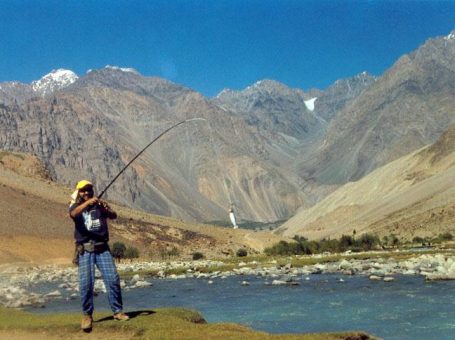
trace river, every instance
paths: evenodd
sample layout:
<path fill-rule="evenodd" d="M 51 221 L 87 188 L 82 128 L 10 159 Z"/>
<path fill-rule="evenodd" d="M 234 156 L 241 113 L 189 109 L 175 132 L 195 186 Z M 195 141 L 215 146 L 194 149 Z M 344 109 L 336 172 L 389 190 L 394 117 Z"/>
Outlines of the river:
<path fill-rule="evenodd" d="M 124 290 L 123 296 L 126 312 L 130 311 L 173 306 L 186 307 L 200 311 L 208 322 L 234 322 L 272 333 L 296 333 L 362 330 L 385 339 L 455 339 L 455 281 L 437 281 L 427 282 L 420 276 L 412 276 L 398 275 L 393 282 L 371 281 L 365 276 L 346 276 L 332 274 L 297 276 L 298 286 L 276 286 L 266 285 L 272 280 L 254 276 L 231 276 L 224 279 L 213 279 L 211 285 L 207 279 L 154 279 L 152 287 Z M 69 300 L 64 296 L 46 303 L 46 308 L 29 310 L 42 313 L 80 310 L 78 299 Z M 101 294 L 95 298 L 95 310 L 109 310 L 106 294 Z M 36 292 L 45 293 L 56 289 L 57 284 L 42 284 L 33 288 Z M 242 286 L 242 281 L 247 281 L 250 285 Z"/>

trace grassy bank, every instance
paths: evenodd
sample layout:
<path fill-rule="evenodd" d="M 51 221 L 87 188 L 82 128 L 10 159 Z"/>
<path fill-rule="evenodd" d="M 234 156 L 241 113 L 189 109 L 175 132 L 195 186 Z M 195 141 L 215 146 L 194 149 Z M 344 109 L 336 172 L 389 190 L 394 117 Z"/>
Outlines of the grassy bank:
<path fill-rule="evenodd" d="M 337 333 L 301 334 L 284 334 L 272 335 L 267 333 L 255 331 L 247 327 L 235 324 L 221 323 L 208 324 L 198 312 L 179 308 L 166 308 L 129 312 L 131 320 L 124 322 L 113 321 L 111 314 L 105 312 L 95 313 L 93 331 L 89 334 L 84 334 L 79 328 L 79 322 L 81 317 L 79 313 L 45 314 L 34 314 L 0 307 L 0 338 L 21 339 L 31 338 L 36 339 L 67 339 L 82 338 L 98 339 L 102 338 L 121 339 L 317 339 L 371 339 L 363 332 Z"/>

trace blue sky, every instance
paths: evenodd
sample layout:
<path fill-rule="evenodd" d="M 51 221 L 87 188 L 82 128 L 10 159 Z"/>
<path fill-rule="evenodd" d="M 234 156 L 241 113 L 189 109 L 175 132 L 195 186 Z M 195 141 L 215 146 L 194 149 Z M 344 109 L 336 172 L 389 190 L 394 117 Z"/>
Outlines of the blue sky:
<path fill-rule="evenodd" d="M 447 34 L 455 28 L 455 1 L 401 1 L 277 0 L 273 1 L 265 0 L 156 0 L 102 1 L 58 0 L 54 1 L 24 0 L 0 0 L 0 81 L 16 81 L 30 82 L 57 68 L 68 68 L 82 76 L 88 70 L 111 65 L 134 68 L 144 75 L 162 77 L 189 87 L 208 96 L 215 95 L 224 88 L 241 89 L 261 79 L 274 79 L 291 86 L 307 90 L 313 87 L 324 89 L 338 79 L 353 76 L 365 70 L 379 76 L 402 55 L 415 49 L 429 38 Z"/>

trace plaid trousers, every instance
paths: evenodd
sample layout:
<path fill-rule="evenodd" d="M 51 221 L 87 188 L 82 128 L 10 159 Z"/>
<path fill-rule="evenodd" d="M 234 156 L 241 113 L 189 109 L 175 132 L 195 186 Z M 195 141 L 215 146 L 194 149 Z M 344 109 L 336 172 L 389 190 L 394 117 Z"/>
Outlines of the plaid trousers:
<path fill-rule="evenodd" d="M 95 265 L 100 270 L 108 295 L 109 304 L 114 314 L 122 311 L 123 306 L 122 299 L 119 275 L 118 274 L 111 254 L 108 250 L 101 253 L 96 253 L 84 252 L 84 254 L 79 256 L 79 287 L 83 314 L 88 315 L 92 315 L 94 309 L 93 300 L 93 294 L 95 279 Z"/>

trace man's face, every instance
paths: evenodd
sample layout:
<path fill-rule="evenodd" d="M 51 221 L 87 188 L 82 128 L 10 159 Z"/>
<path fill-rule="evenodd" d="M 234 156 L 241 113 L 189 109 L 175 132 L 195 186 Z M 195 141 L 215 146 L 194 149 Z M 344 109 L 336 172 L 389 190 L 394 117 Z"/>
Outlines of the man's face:
<path fill-rule="evenodd" d="M 85 201 L 93 197 L 94 196 L 93 187 L 91 186 L 85 186 L 85 187 L 79 190 L 79 196 Z"/>

